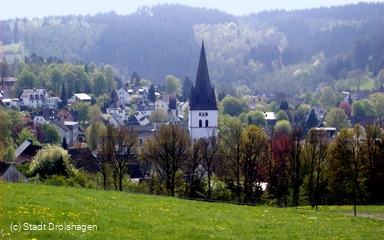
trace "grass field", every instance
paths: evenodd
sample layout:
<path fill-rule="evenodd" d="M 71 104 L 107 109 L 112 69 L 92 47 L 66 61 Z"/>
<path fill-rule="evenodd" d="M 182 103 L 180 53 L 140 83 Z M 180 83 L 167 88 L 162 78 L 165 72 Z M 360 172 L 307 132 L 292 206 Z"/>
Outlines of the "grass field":
<path fill-rule="evenodd" d="M 327 211 L 315 211 L 308 209 L 283 208 L 284 209 L 261 206 L 256 207 L 242 206 L 220 203 L 212 203 L 184 200 L 166 197 L 123 193 L 29 184 L 13 184 L 0 182 L 0 239 L 237 239 L 384 239 L 384 221 L 370 218 L 348 216 L 343 214 Z M 84 231 L 82 225 L 92 225 L 93 229 Z M 70 230 L 63 229 L 65 222 Z M 42 229 L 45 223 L 46 229 Z"/>

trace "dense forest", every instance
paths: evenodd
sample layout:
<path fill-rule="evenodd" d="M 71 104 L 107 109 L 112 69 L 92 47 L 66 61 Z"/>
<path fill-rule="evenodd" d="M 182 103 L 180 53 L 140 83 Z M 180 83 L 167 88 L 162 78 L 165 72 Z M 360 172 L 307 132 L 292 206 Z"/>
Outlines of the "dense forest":
<path fill-rule="evenodd" d="M 236 16 L 213 9 L 195 8 L 177 4 L 142 7 L 130 15 L 119 15 L 114 12 L 83 16 L 51 16 L 40 19 L 12 19 L 0 21 L 0 58 L 8 62 L 14 70 L 18 62 L 24 61 L 26 56 L 37 55 L 47 59 L 59 59 L 64 62 L 103 65 L 111 65 L 115 74 L 127 81 L 134 71 L 155 84 L 164 84 L 166 76 L 171 74 L 181 79 L 188 77 L 194 80 L 201 39 L 205 41 L 211 77 L 218 92 L 234 93 L 235 87 L 246 86 L 255 94 L 270 91 L 279 91 L 296 95 L 303 86 L 328 85 L 338 90 L 354 90 L 379 88 L 384 81 L 384 73 L 379 71 L 384 67 L 384 3 L 360 3 L 335 7 L 288 11 L 280 10 L 266 11 L 245 16 Z"/>

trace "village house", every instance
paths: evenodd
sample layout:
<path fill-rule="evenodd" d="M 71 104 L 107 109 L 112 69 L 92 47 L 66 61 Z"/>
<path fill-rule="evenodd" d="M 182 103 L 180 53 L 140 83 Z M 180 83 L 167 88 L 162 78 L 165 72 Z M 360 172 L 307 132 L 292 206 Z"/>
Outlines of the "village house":
<path fill-rule="evenodd" d="M 15 158 L 13 162 L 15 164 L 23 164 L 32 161 L 33 158 L 36 154 L 42 147 L 37 145 L 33 145 L 32 140 L 30 139 L 26 139 L 15 151 L 14 158 L 15 156 Z"/>
<path fill-rule="evenodd" d="M 52 101 L 52 103 L 48 103 L 50 107 L 54 103 L 54 99 L 51 99 L 49 95 L 46 91 L 45 89 L 38 89 L 34 88 L 32 89 L 27 89 L 23 90 L 19 97 L 20 100 L 18 104 L 18 108 L 26 108 L 26 109 L 30 108 L 35 109 L 39 107 L 40 107 L 44 108 L 46 103 L 46 99 L 48 99 Z M 57 107 L 57 103 L 56 101 L 56 105 Z"/>
<path fill-rule="evenodd" d="M 123 87 L 121 87 L 117 92 L 118 98 L 120 101 L 127 105 L 127 104 L 131 104 L 132 98 L 131 92 L 130 94 L 128 91 L 129 90 Z"/>
<path fill-rule="evenodd" d="M 112 108 L 108 108 L 106 109 L 106 113 L 110 115 L 116 117 L 114 118 L 118 119 L 119 123 L 125 123 L 128 119 L 129 108 L 127 107 L 119 106 L 121 107 Z"/>
<path fill-rule="evenodd" d="M 68 103 L 71 104 L 74 102 L 86 102 L 90 103 L 91 99 L 91 97 L 85 93 L 77 93 L 72 96 L 72 97 L 68 99 Z"/>

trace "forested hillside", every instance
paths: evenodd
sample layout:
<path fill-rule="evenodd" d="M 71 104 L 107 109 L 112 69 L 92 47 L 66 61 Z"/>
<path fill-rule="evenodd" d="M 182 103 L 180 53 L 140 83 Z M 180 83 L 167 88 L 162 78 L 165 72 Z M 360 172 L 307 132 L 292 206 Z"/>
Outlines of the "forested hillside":
<path fill-rule="evenodd" d="M 267 11 L 246 16 L 234 16 L 217 10 L 189 7 L 181 5 L 159 5 L 152 7 L 141 7 L 135 13 L 123 16 L 112 12 L 94 15 L 80 16 L 52 16 L 41 19 L 12 19 L 0 22 L 0 56 L 14 67 L 27 56 L 35 54 L 44 58 L 55 58 L 74 63 L 78 62 L 112 65 L 115 74 L 127 80 L 135 70 L 143 78 L 158 84 L 164 84 L 166 75 L 171 74 L 183 80 L 187 76 L 194 80 L 201 41 L 204 37 L 211 76 L 218 92 L 232 93 L 236 87 L 245 86 L 246 91 L 254 93 L 270 91 L 280 91 L 290 94 L 297 94 L 302 86 L 330 85 L 338 90 L 360 89 L 360 81 L 355 80 L 363 78 L 377 88 L 384 82 L 384 73 L 379 71 L 384 67 L 384 3 L 360 3 L 355 5 L 291 11 Z"/>

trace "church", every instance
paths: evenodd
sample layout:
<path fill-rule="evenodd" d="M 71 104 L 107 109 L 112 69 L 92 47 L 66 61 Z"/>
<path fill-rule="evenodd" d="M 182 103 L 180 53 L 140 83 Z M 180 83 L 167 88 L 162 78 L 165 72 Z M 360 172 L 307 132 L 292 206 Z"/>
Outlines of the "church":
<path fill-rule="evenodd" d="M 218 136 L 218 111 L 214 87 L 211 86 L 208 68 L 205 51 L 204 42 L 203 40 L 202 44 L 195 84 L 192 86 L 191 91 L 189 106 L 189 118 L 188 127 L 191 139 L 196 139 L 213 136 Z"/>

